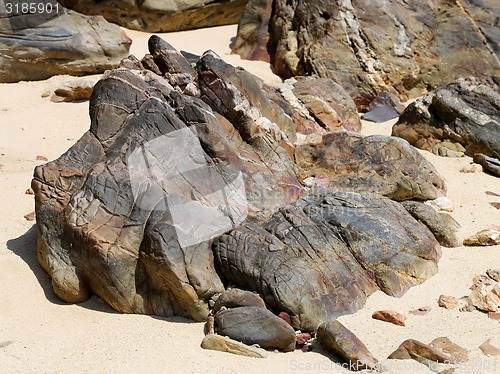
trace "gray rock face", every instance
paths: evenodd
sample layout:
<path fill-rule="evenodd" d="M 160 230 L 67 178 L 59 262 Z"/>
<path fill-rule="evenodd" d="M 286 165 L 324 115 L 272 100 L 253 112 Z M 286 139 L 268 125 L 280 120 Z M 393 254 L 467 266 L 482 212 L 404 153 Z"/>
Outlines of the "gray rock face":
<path fill-rule="evenodd" d="M 0 14 L 0 77 L 0 83 L 10 83 L 22 80 L 42 80 L 58 74 L 80 75 L 101 73 L 118 66 L 121 59 L 127 57 L 131 41 L 119 27 L 108 23 L 104 18 L 98 16 L 90 17 L 69 11 L 47 22 L 32 28 L 17 29 L 13 30 L 5 13 L 1 9 Z"/>
<path fill-rule="evenodd" d="M 177 31 L 232 24 L 238 23 L 248 0 L 229 0 L 221 1 L 199 0 L 145 0 L 141 2 L 131 2 L 123 0 L 115 0 L 98 2 L 91 0 L 61 0 L 61 4 L 70 9 L 89 15 L 101 15 L 109 21 L 130 29 L 149 32 L 164 32 Z"/>
<path fill-rule="evenodd" d="M 500 78 L 491 75 L 491 77 L 477 78 L 472 77 L 460 79 L 436 90 L 409 105 L 393 128 L 392 134 L 403 138 L 416 147 L 444 156 L 460 151 L 472 156 L 478 152 L 494 158 L 500 159 Z"/>
<path fill-rule="evenodd" d="M 295 332 L 291 326 L 265 308 L 257 307 L 239 307 L 232 309 L 228 309 L 220 311 L 215 315 L 215 323 L 217 327 L 217 331 L 219 335 L 227 336 L 233 339 L 249 345 L 257 344 L 264 349 L 277 349 L 284 352 L 294 351 L 296 341 Z"/>
<path fill-rule="evenodd" d="M 314 331 L 321 322 L 359 309 L 371 293 L 378 289 L 395 296 L 401 295 L 410 287 L 423 281 L 437 271 L 436 263 L 440 256 L 440 248 L 432 233 L 423 225 L 415 221 L 401 205 L 388 199 L 366 194 L 317 191 L 280 210 L 263 227 L 252 224 L 246 224 L 216 239 L 213 246 L 216 262 L 226 280 L 238 286 L 256 291 L 262 294 L 267 305 L 277 312 L 284 311 L 290 314 L 293 326 L 304 331 Z"/>
<path fill-rule="evenodd" d="M 266 47 L 276 72 L 283 77 L 302 75 L 316 75 L 333 79 L 345 87 L 354 98 L 359 108 L 364 108 L 375 96 L 377 92 L 386 91 L 388 86 L 393 86 L 398 92 L 417 97 L 427 89 L 437 87 L 461 76 L 484 74 L 498 74 L 500 67 L 498 55 L 499 45 L 499 28 L 496 18 L 500 10 L 497 0 L 488 0 L 479 2 L 469 1 L 404 1 L 338 0 L 334 1 L 318 0 L 268 0 L 267 2 L 251 0 L 249 7 L 261 7 L 260 14 L 269 14 L 266 9 L 273 8 L 269 18 L 247 17 L 241 20 L 235 51 L 245 58 L 254 58 L 260 56 L 264 41 L 269 39 Z"/>
<path fill-rule="evenodd" d="M 446 191 L 445 183 L 432 164 L 425 159 L 422 155 L 405 141 L 397 138 L 378 135 L 365 137 L 356 133 L 343 131 L 330 133 L 321 135 L 317 134 L 311 136 L 302 144 L 296 148 L 296 161 L 305 177 L 315 177 L 315 185 L 326 186 L 349 191 L 370 192 L 377 193 L 398 201 L 414 199 L 419 200 L 427 200 L 434 199 Z"/>
<path fill-rule="evenodd" d="M 319 326 L 317 333 L 317 338 L 322 347 L 329 352 L 334 354 L 350 365 L 349 368 L 355 370 L 371 369 L 375 370 L 379 368 L 378 361 L 369 351 L 365 345 L 348 329 L 339 322 L 334 320 L 335 321 L 326 321 Z"/>

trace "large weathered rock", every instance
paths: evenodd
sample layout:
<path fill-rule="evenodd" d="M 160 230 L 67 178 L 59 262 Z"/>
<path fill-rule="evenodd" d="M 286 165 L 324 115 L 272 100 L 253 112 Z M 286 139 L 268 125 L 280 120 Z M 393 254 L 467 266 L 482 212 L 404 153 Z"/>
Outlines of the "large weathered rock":
<path fill-rule="evenodd" d="M 122 0 L 96 1 L 89 0 L 61 0 L 61 5 L 87 15 L 101 15 L 109 21 L 133 30 L 152 32 L 164 32 L 177 31 L 232 24 L 238 23 L 248 0 L 226 0 L 222 1 L 202 0 L 146 0 L 139 2 L 133 2 Z"/>
<path fill-rule="evenodd" d="M 389 199 L 358 193 L 316 191 L 292 204 L 281 209 L 263 227 L 252 224 L 246 224 L 216 239 L 213 246 L 216 261 L 225 279 L 234 284 L 261 293 L 267 305 L 277 311 L 285 311 L 290 314 L 293 326 L 304 331 L 314 331 L 321 322 L 346 313 L 352 313 L 364 305 L 367 296 L 379 288 L 391 295 L 401 295 L 410 287 L 423 281 L 437 271 L 436 263 L 440 255 L 440 248 L 432 234 L 424 225 L 417 223 L 401 205 Z"/>
<path fill-rule="evenodd" d="M 312 74 L 332 78 L 345 87 L 354 98 L 360 108 L 366 106 L 378 91 L 386 91 L 388 86 L 393 86 L 400 92 L 416 97 L 429 88 L 434 88 L 462 76 L 482 74 L 496 74 L 500 71 L 499 52 L 499 29 L 497 18 L 500 8 L 496 0 L 458 2 L 443 0 L 437 2 L 429 0 L 424 1 L 352 0 L 347 1 L 305 0 L 269 0 L 265 1 L 250 1 L 249 6 L 255 8 L 260 6 L 261 11 L 254 10 L 241 20 L 235 51 L 245 58 L 259 58 L 264 50 L 268 51 L 276 72 L 283 77 Z M 269 19 L 265 17 L 270 6 L 273 10 Z M 269 41 L 265 49 L 263 44 L 267 38 Z M 262 17 L 250 16 L 260 13 Z"/>
<path fill-rule="evenodd" d="M 322 135 L 313 135 L 296 148 L 296 161 L 301 170 L 304 177 L 314 177 L 316 185 L 324 185 L 350 191 L 367 191 L 381 194 L 395 200 L 402 201 L 412 199 L 425 200 L 434 199 L 446 190 L 445 183 L 432 164 L 405 141 L 397 138 L 379 135 L 369 136 L 364 136 L 351 132 L 335 132 Z"/>
<path fill-rule="evenodd" d="M 335 320 L 322 323 L 319 327 L 316 336 L 319 342 L 327 351 L 336 355 L 349 364 L 349 368 L 355 370 L 372 369 L 374 370 L 380 368 L 377 359 L 372 355 L 364 344 L 348 329 L 339 322 Z"/>
<path fill-rule="evenodd" d="M 500 77 L 490 77 L 476 78 L 472 77 L 459 79 L 426 95 L 422 98 L 409 105 L 393 128 L 392 134 L 405 139 L 414 146 L 443 156 L 463 150 L 470 156 L 479 153 L 496 158 L 500 158 Z"/>
<path fill-rule="evenodd" d="M 125 58 L 128 54 L 131 41 L 119 27 L 109 23 L 103 18 L 98 16 L 90 17 L 69 11 L 55 18 L 34 27 L 13 28 L 5 12 L 5 8 L 1 6 L 0 15 L 0 82 L 4 83 L 17 82 L 21 80 L 42 80 L 58 74 L 80 75 L 101 73 L 118 66 L 121 59 Z"/>
<path fill-rule="evenodd" d="M 296 340 L 295 332 L 291 326 L 265 308 L 259 307 L 239 307 L 232 309 L 228 309 L 220 311 L 215 315 L 215 323 L 217 327 L 217 333 L 224 336 L 228 336 L 233 339 L 249 345 L 257 344 L 264 349 L 277 349 L 284 352 L 294 351 Z"/>
<path fill-rule="evenodd" d="M 220 295 L 217 299 L 215 303 L 213 308 L 216 313 L 223 307 L 230 308 L 249 306 L 265 308 L 265 304 L 262 298 L 258 294 L 251 292 L 242 290 L 235 288 L 229 288 Z"/>
<path fill-rule="evenodd" d="M 279 117 L 279 109 L 266 102 L 255 104 L 222 77 L 209 83 L 210 63 L 228 70 L 213 53 L 207 53 L 198 65 L 205 87 L 197 90 L 206 101 L 217 104 L 216 95 L 220 95 L 229 110 L 217 114 L 199 98 L 180 93 L 181 86 L 171 86 L 165 70 L 165 78 L 143 68 L 140 61 L 132 57 L 123 62 L 124 67 L 108 72 L 95 86 L 90 103 L 91 128 L 69 151 L 55 161 L 36 168 L 32 185 L 36 195 L 39 261 L 51 277 L 54 290 L 62 299 L 71 302 L 81 302 L 94 292 L 116 309 L 128 313 L 153 313 L 161 315 L 183 315 L 199 320 L 207 319 L 209 297 L 223 291 L 223 285 L 215 270 L 210 240 L 240 224 L 248 216 L 264 215 L 296 199 L 301 190 L 292 159 L 278 143 L 291 147 L 286 137 L 272 120 L 262 115 L 259 108 Z M 154 63 L 161 68 L 170 52 L 160 50 L 167 47 L 153 38 L 150 45 Z M 179 69 L 173 65 L 171 72 Z"/>

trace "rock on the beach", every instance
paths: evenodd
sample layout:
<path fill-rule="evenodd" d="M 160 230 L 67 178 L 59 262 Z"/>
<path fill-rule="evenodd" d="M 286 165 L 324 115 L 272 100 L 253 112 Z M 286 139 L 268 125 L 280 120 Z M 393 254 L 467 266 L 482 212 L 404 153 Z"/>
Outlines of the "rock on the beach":
<path fill-rule="evenodd" d="M 61 0 L 60 3 L 66 7 L 84 14 L 93 15 L 100 15 L 107 19 L 108 21 L 130 29 L 149 32 L 170 32 L 233 24 L 238 23 L 248 0 L 226 0 L 220 1 L 198 0 L 145 0 L 141 2 L 133 2 L 122 0 L 97 1 L 89 0 Z"/>
<path fill-rule="evenodd" d="M 215 322 L 218 335 L 226 336 L 249 345 L 257 344 L 264 349 L 276 349 L 285 352 L 294 351 L 296 343 L 295 332 L 291 326 L 265 308 L 259 307 L 238 307 L 240 308 L 228 309 L 219 311 L 215 316 Z"/>
<path fill-rule="evenodd" d="M 429 367 L 434 363 L 448 363 L 457 362 L 453 355 L 440 349 L 413 339 L 408 339 L 401 344 L 397 349 L 388 356 L 388 359 L 396 359 L 401 360 L 408 359 L 412 359 Z"/>
<path fill-rule="evenodd" d="M 270 55 L 263 58 L 271 61 L 277 74 L 283 77 L 302 75 L 316 75 L 333 79 L 346 88 L 355 99 L 359 108 L 366 107 L 379 92 L 387 91 L 390 85 L 400 92 L 415 97 L 420 95 L 428 88 L 434 88 L 463 76 L 485 74 L 496 74 L 500 71 L 498 25 L 496 21 L 499 8 L 497 0 L 487 0 L 479 2 L 439 2 L 439 6 L 430 0 L 421 1 L 383 0 L 375 2 L 368 0 L 351 1 L 297 0 L 250 1 L 252 8 L 260 7 L 260 11 L 253 10 L 254 14 L 262 13 L 261 17 L 247 18 L 240 28 L 236 53 L 242 53 L 243 58 L 260 56 L 265 49 Z M 266 49 L 262 44 L 268 39 Z M 273 12 L 265 11 L 272 6 Z M 467 35 L 463 39 L 456 35 Z"/>
<path fill-rule="evenodd" d="M 500 348 L 499 348 L 491 343 L 491 339 L 488 339 L 479 346 L 484 355 L 489 356 L 496 356 L 500 355 Z"/>
<path fill-rule="evenodd" d="M 89 100 L 93 91 L 93 88 L 96 82 L 91 80 L 80 80 L 75 80 L 64 82 L 51 89 L 49 94 L 47 95 L 51 95 L 51 101 L 56 102 L 65 102 L 82 101 Z"/>
<path fill-rule="evenodd" d="M 487 171 L 494 175 L 498 177 L 500 177 L 500 161 L 499 157 L 488 157 L 488 156 L 481 153 L 474 154 L 473 161 L 476 163 L 482 166 L 483 170 Z"/>
<path fill-rule="evenodd" d="M 438 213 L 435 209 L 428 205 L 417 201 L 404 201 L 402 204 L 414 218 L 421 222 L 431 230 L 438 241 L 442 246 L 451 247 L 459 247 L 461 244 L 457 236 L 457 232 L 460 227 L 459 223 L 446 213 Z"/>
<path fill-rule="evenodd" d="M 424 315 L 428 314 L 431 310 L 431 308 L 427 306 L 422 306 L 424 307 L 420 307 L 417 309 L 409 311 L 410 314 L 417 315 Z"/>
<path fill-rule="evenodd" d="M 372 314 L 372 318 L 378 320 L 394 324 L 400 326 L 406 326 L 406 321 L 407 317 L 401 313 L 395 311 L 389 310 L 380 310 L 378 311 L 377 311 Z"/>
<path fill-rule="evenodd" d="M 80 75 L 101 73 L 109 69 L 117 67 L 122 59 L 127 57 L 131 41 L 119 26 L 108 23 L 104 18 L 97 16 L 89 17 L 71 11 L 67 11 L 61 15 L 33 28 L 12 29 L 2 7 L 0 11 L 0 32 L 2 36 L 0 40 L 0 83 L 9 83 L 24 80 L 42 80 L 58 74 Z"/>
<path fill-rule="evenodd" d="M 478 153 L 494 158 L 500 158 L 500 114 L 497 103 L 500 99 L 500 78 L 494 76 L 478 78 L 472 77 L 459 79 L 430 93 L 410 104 L 400 117 L 398 122 L 393 126 L 392 135 L 403 138 L 416 147 L 445 157 L 450 150 L 452 156 L 456 152 L 464 152 L 468 155 L 473 156 Z"/>
<path fill-rule="evenodd" d="M 463 240 L 463 245 L 468 246 L 491 246 L 500 244 L 500 230 L 496 228 L 488 228 L 480 231 L 475 234 L 468 237 Z"/>
<path fill-rule="evenodd" d="M 201 347 L 205 349 L 218 351 L 230 353 L 237 355 L 249 357 L 260 358 L 266 358 L 270 355 L 266 350 L 256 347 L 247 345 L 238 341 L 231 339 L 227 337 L 214 334 L 210 334 L 205 336 L 201 343 Z"/>
<path fill-rule="evenodd" d="M 209 312 L 208 303 L 212 296 L 225 290 L 214 266 L 211 239 L 237 226 L 249 216 L 266 215 L 295 200 L 302 190 L 294 163 L 291 142 L 279 126 L 294 136 L 291 120 L 278 107 L 267 99 L 255 77 L 227 65 L 213 53 L 209 52 L 201 57 L 196 70 L 186 70 L 198 87 L 201 98 L 183 95 L 181 85 L 172 86 L 167 79 L 146 68 L 133 56 L 123 61 L 123 67 L 106 73 L 96 85 L 90 101 L 91 129 L 58 160 L 36 168 L 32 184 L 36 201 L 39 261 L 51 277 L 53 289 L 62 300 L 81 303 L 95 293 L 119 312 L 167 315 L 179 315 L 205 321 Z M 171 53 L 167 46 L 152 38 L 150 54 L 156 67 L 162 67 Z M 222 111 L 217 113 L 207 103 Z"/>
<path fill-rule="evenodd" d="M 449 338 L 445 337 L 438 337 L 433 340 L 430 344 L 430 346 L 441 351 L 446 354 L 448 354 L 453 357 L 453 363 L 463 362 L 468 361 L 469 358 L 468 351 L 460 346 L 452 342 Z"/>
<path fill-rule="evenodd" d="M 500 282 L 500 269 L 488 269 L 486 272 L 487 276 L 494 280 L 498 282 Z"/>
<path fill-rule="evenodd" d="M 500 297 L 494 292 L 492 287 L 488 287 L 483 285 L 479 285 L 471 294 L 468 298 L 468 302 L 476 307 L 476 308 L 486 312 L 497 312 L 500 307 Z"/>
<path fill-rule="evenodd" d="M 423 225 L 419 223 L 398 203 L 383 197 L 365 194 L 320 190 L 316 190 L 291 205 L 281 208 L 265 225 L 245 224 L 215 240 L 213 247 L 217 266 L 227 281 L 245 289 L 250 289 L 263 295 L 266 304 L 274 310 L 289 312 L 293 327 L 304 331 L 314 331 L 320 323 L 346 313 L 352 313 L 364 305 L 367 296 L 379 288 L 390 295 L 402 295 L 408 288 L 425 280 L 437 271 L 436 263 L 440 255 L 440 247 L 431 232 Z"/>
<path fill-rule="evenodd" d="M 249 306 L 265 308 L 265 304 L 262 298 L 257 294 L 253 292 L 241 290 L 236 288 L 229 288 L 220 295 L 217 299 L 213 308 L 216 313 L 223 307 L 230 308 Z"/>
<path fill-rule="evenodd" d="M 459 304 L 459 303 L 458 299 L 452 296 L 442 295 L 440 295 L 438 299 L 438 305 L 443 308 L 448 309 L 452 309 L 456 308 Z"/>
<path fill-rule="evenodd" d="M 435 199 L 446 191 L 445 183 L 432 164 L 405 141 L 397 138 L 379 135 L 365 136 L 351 132 L 342 131 L 324 134 L 310 135 L 303 144 L 297 146 L 295 153 L 296 161 L 301 170 L 304 177 L 314 176 L 325 180 L 328 187 L 351 191 L 363 191 L 377 193 L 399 201 L 412 199 L 421 200 Z"/>
<path fill-rule="evenodd" d="M 323 348 L 329 352 L 334 354 L 347 363 L 355 370 L 372 369 L 376 369 L 378 365 L 377 359 L 372 355 L 364 344 L 360 341 L 358 337 L 338 321 L 334 320 L 335 321 L 327 321 L 322 323 L 317 330 L 316 338 Z"/>
<path fill-rule="evenodd" d="M 375 98 L 368 106 L 368 111 L 361 116 L 361 119 L 377 123 L 385 122 L 398 117 L 404 111 L 405 107 L 401 102 L 397 96 L 388 92 L 380 92 Z"/>

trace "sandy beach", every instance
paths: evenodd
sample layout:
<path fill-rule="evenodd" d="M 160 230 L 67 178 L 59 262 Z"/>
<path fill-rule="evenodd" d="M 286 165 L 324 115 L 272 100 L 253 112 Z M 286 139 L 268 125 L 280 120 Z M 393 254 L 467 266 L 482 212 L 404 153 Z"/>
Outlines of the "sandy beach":
<path fill-rule="evenodd" d="M 348 372 L 318 348 L 310 352 L 273 353 L 267 359 L 254 359 L 201 349 L 203 324 L 180 318 L 119 314 L 95 296 L 83 304 L 69 305 L 59 300 L 52 290 L 49 277 L 39 265 L 36 256 L 36 221 L 28 221 L 23 217 L 34 210 L 34 197 L 24 193 L 30 186 L 34 167 L 45 162 L 39 156 L 52 160 L 60 156 L 89 128 L 88 102 L 72 103 L 55 103 L 41 95 L 52 85 L 74 79 L 67 76 L 57 76 L 45 81 L 0 84 L 0 191 L 0 373 L 320 373 Z M 354 332 L 375 356 L 384 363 L 390 373 L 428 373 L 430 369 L 414 361 L 384 360 L 405 340 L 411 338 L 426 343 L 444 335 L 469 351 L 470 360 L 459 367 L 455 373 L 500 373 L 500 357 L 485 357 L 478 346 L 489 338 L 500 348 L 500 323 L 477 311 L 468 313 L 438 308 L 437 301 L 440 294 L 450 295 L 458 298 L 469 295 L 473 277 L 492 268 L 500 269 L 500 246 L 473 248 L 469 247 L 445 248 L 439 264 L 439 273 L 421 285 L 413 288 L 398 300 L 379 292 L 371 296 L 363 310 L 338 319 Z M 486 227 L 500 224 L 500 212 L 489 202 L 500 202 L 500 197 L 486 195 L 487 190 L 500 195 L 500 179 L 484 173 L 463 173 L 459 170 L 471 163 L 471 158 L 443 158 L 422 151 L 448 183 L 448 198 L 454 203 L 454 211 L 450 213 L 461 225 L 459 236 L 460 240 Z M 196 54 L 212 49 L 231 64 L 244 67 L 273 86 L 281 82 L 266 63 L 244 61 L 230 53 L 230 44 L 236 33 L 236 25 L 160 35 L 177 49 Z M 371 319 L 372 312 L 380 309 L 389 309 L 401 312 L 408 316 L 407 327 L 402 327 Z M 146 53 L 149 34 L 126 30 L 133 42 L 130 52 L 140 59 Z M 363 134 L 390 134 L 393 122 L 378 124 L 364 122 Z M 424 316 L 410 315 L 409 311 L 423 306 L 431 307 L 430 313 Z M 81 78 L 98 80 L 98 76 Z"/>

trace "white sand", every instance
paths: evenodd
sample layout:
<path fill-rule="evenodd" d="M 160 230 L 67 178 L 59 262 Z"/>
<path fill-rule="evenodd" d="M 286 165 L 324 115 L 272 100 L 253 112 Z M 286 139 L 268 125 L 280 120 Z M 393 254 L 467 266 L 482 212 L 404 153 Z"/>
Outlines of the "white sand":
<path fill-rule="evenodd" d="M 75 142 L 89 127 L 88 103 L 54 103 L 40 96 L 53 82 L 67 81 L 69 77 L 59 76 L 46 81 L 0 84 L 0 124 L 1 128 L 0 147 L 0 294 L 0 373 L 129 373 L 244 373 L 344 372 L 326 356 L 317 352 L 303 353 L 299 351 L 286 354 L 272 354 L 268 359 L 251 359 L 218 352 L 201 350 L 200 343 L 203 337 L 203 325 L 179 318 L 167 319 L 149 316 L 119 314 L 95 297 L 80 305 L 68 305 L 57 299 L 50 286 L 50 280 L 38 264 L 36 257 L 36 232 L 33 222 L 26 221 L 22 216 L 34 210 L 33 196 L 25 195 L 35 166 L 44 161 L 35 161 L 37 154 L 54 160 Z M 383 359 L 408 337 L 427 343 L 438 336 L 446 336 L 470 351 L 473 366 L 467 366 L 459 373 L 500 373 L 500 360 L 484 357 L 478 347 L 487 338 L 500 337 L 500 323 L 479 312 L 463 313 L 438 308 L 436 302 L 440 293 L 460 297 L 468 295 L 472 277 L 491 268 L 500 268 L 500 247 L 443 249 L 439 274 L 397 300 L 379 292 L 370 297 L 365 308 L 353 315 L 341 317 L 341 322 L 354 331 L 376 357 Z M 483 173 L 463 174 L 458 171 L 470 162 L 470 158 L 453 159 L 437 157 L 423 152 L 448 182 L 448 196 L 455 204 L 453 216 L 462 226 L 460 233 L 461 238 L 489 225 L 500 223 L 500 213 L 488 203 L 500 199 L 484 194 L 488 190 L 500 194 L 500 180 Z M 243 66 L 272 84 L 279 82 L 267 64 L 243 61 L 229 54 L 231 38 L 236 32 L 236 25 L 217 28 L 161 35 L 175 47 L 198 55 L 210 47 L 232 64 Z M 377 309 L 392 309 L 406 313 L 425 304 L 433 309 L 427 316 L 409 316 L 407 327 L 400 327 L 371 319 L 371 314 Z M 411 361 L 385 361 L 392 373 L 428 373 L 425 367 Z M 140 58 L 146 52 L 148 34 L 130 31 L 129 35 L 134 41 L 131 52 Z M 390 124 L 366 124 L 363 133 L 390 134 Z"/>

